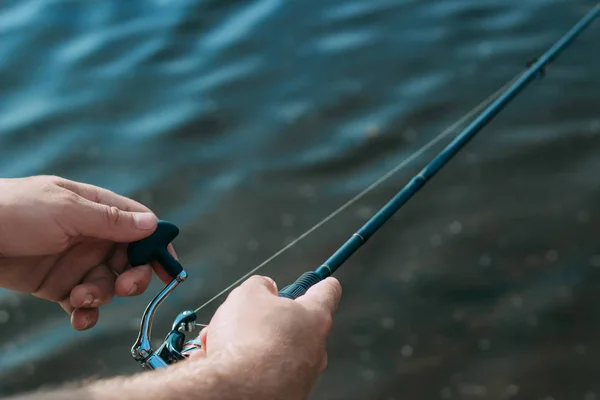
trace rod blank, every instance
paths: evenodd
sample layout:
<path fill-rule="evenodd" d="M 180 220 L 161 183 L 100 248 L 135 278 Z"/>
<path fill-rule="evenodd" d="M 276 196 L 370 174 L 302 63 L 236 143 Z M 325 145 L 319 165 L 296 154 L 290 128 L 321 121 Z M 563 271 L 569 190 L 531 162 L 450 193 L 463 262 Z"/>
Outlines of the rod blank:
<path fill-rule="evenodd" d="M 546 66 L 551 62 L 591 24 L 600 14 L 600 2 L 575 25 L 548 50 L 529 67 L 514 83 L 503 92 L 449 144 L 437 155 L 399 192 L 340 247 L 335 253 L 313 272 L 304 273 L 295 283 L 284 288 L 280 292 L 280 297 L 295 298 L 301 296 L 313 285 L 319 281 L 331 275 L 375 233 L 410 199 L 433 177 L 484 127 L 516 96 L 543 71 Z"/>

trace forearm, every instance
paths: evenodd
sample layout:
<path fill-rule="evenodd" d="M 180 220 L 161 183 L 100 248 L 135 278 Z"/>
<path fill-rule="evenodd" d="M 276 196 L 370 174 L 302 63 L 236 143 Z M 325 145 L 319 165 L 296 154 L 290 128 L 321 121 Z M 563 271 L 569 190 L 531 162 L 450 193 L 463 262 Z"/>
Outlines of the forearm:
<path fill-rule="evenodd" d="M 120 377 L 67 387 L 63 387 L 52 391 L 34 392 L 16 396 L 3 400 L 146 400 L 150 399 L 157 400 L 238 400 L 245 399 L 252 400 L 265 399 L 257 390 L 249 390 L 243 382 L 248 376 L 239 375 L 230 367 L 202 359 L 200 360 L 186 361 L 163 370 L 149 371 L 126 377 Z"/>

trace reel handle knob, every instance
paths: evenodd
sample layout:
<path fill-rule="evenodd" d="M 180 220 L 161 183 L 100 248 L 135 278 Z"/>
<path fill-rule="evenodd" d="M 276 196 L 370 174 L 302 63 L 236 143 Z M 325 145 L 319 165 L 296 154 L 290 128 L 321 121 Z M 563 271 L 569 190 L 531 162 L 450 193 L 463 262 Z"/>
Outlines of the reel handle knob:
<path fill-rule="evenodd" d="M 159 220 L 156 230 L 150 236 L 135 242 L 130 243 L 127 250 L 128 260 L 133 267 L 148 264 L 153 261 L 157 261 L 174 280 L 183 270 L 183 266 L 169 253 L 167 246 L 179 235 L 179 228 L 171 222 Z"/>

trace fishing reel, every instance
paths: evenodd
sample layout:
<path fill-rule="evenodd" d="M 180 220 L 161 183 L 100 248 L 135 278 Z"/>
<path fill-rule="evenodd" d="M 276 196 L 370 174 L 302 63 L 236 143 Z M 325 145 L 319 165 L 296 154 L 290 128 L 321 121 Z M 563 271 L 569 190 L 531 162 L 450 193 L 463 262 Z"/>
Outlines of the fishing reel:
<path fill-rule="evenodd" d="M 160 220 L 156 229 L 149 237 L 130 244 L 127 251 L 129 261 L 132 266 L 141 266 L 154 261 L 159 263 L 173 280 L 148 304 L 143 314 L 137 339 L 131 350 L 132 357 L 141 364 L 143 368 L 151 370 L 165 367 L 187 358 L 195 351 L 202 348 L 198 335 L 186 342 L 186 333 L 192 332 L 198 325 L 196 321 L 197 316 L 194 311 L 183 311 L 175 319 L 171 330 L 165 338 L 161 346 L 156 350 L 152 349 L 151 338 L 152 323 L 156 312 L 161 303 L 188 277 L 181 264 L 169 253 L 167 246 L 179 235 L 179 229 L 172 223 Z M 279 296 L 290 299 L 294 299 L 304 294 L 310 287 L 331 274 L 329 268 L 322 267 L 315 272 L 311 271 L 303 274 L 292 284 L 285 287 L 279 291 Z"/>
<path fill-rule="evenodd" d="M 186 359 L 192 352 L 201 348 L 201 343 L 197 337 L 185 343 L 185 333 L 193 331 L 196 327 L 196 314 L 192 311 L 184 311 L 177 316 L 172 326 L 172 330 L 168 333 L 163 343 L 156 351 L 152 349 L 151 338 L 152 323 L 156 312 L 161 303 L 173 292 L 175 288 L 187 278 L 187 274 L 181 265 L 168 251 L 167 247 L 179 233 L 179 229 L 172 223 L 165 221 L 159 221 L 157 228 L 153 234 L 146 238 L 130 244 L 127 251 L 129 261 L 132 266 L 139 266 L 155 261 L 159 263 L 173 280 L 147 305 L 141 321 L 138 337 L 131 350 L 132 357 L 141 364 L 143 368 L 148 369 L 164 368 L 173 363 Z"/>

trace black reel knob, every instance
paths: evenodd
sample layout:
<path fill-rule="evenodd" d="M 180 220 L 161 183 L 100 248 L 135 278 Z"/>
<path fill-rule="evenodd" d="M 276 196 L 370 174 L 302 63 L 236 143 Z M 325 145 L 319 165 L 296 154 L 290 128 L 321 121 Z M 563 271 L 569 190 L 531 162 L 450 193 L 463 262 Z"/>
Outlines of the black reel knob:
<path fill-rule="evenodd" d="M 127 252 L 129 261 L 132 266 L 138 266 L 148 264 L 153 261 L 158 261 L 172 279 L 176 279 L 183 269 L 182 265 L 168 252 L 167 246 L 179 235 L 179 228 L 175 225 L 167 221 L 159 220 L 156 230 L 150 236 L 135 242 L 129 244 Z"/>

